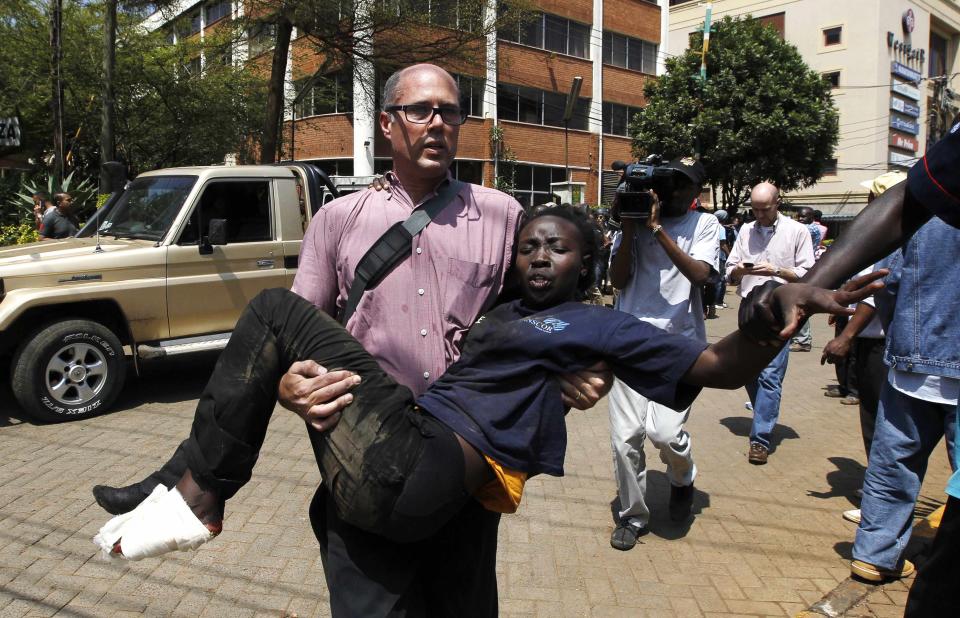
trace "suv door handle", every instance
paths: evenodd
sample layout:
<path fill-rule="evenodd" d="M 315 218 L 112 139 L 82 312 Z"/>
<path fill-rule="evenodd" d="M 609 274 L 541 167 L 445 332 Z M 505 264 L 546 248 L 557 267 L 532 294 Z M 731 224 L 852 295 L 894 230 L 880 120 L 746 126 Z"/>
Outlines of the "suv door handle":
<path fill-rule="evenodd" d="M 258 259 L 257 262 L 257 268 L 273 268 L 275 263 L 273 259 Z"/>

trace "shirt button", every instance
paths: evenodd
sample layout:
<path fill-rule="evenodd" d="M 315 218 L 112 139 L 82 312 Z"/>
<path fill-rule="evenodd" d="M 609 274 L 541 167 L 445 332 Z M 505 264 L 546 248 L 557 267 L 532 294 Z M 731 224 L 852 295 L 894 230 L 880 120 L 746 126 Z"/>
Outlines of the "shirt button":
<path fill-rule="evenodd" d="M 427 335 L 427 331 L 426 329 L 422 329 L 420 332 L 421 336 L 425 336 L 424 337 Z"/>
<path fill-rule="evenodd" d="M 423 288 L 419 288 L 417 291 L 418 295 L 424 295 L 425 291 Z"/>
<path fill-rule="evenodd" d="M 418 247 L 416 249 L 416 253 L 418 254 L 422 254 L 422 248 Z"/>
<path fill-rule="evenodd" d="M 430 376 L 429 372 L 424 372 L 423 375 L 424 379 L 429 379 Z"/>

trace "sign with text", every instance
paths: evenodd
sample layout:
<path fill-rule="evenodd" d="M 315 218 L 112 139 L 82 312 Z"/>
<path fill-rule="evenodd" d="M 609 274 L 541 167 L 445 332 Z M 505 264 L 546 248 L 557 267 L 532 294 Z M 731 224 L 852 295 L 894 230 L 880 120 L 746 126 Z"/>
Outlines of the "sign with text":
<path fill-rule="evenodd" d="M 908 81 L 916 83 L 919 82 L 922 76 L 920 72 L 896 61 L 891 61 L 891 73 Z"/>
<path fill-rule="evenodd" d="M 21 135 L 19 121 L 19 117 L 8 117 L 6 118 L 0 118 L 0 146 L 10 146 L 19 147 L 21 144 Z"/>
<path fill-rule="evenodd" d="M 895 132 L 892 132 L 889 137 L 889 145 L 898 148 L 908 150 L 916 153 L 919 149 L 919 141 L 914 137 Z"/>
<path fill-rule="evenodd" d="M 891 89 L 896 93 L 916 101 L 920 101 L 920 93 L 919 89 L 896 79 L 892 79 Z"/>
<path fill-rule="evenodd" d="M 912 167 L 918 159 L 918 157 L 908 155 L 892 151 L 889 151 L 889 161 L 890 164 L 902 167 Z"/>
<path fill-rule="evenodd" d="M 890 108 L 905 115 L 915 118 L 920 118 L 920 109 L 919 105 L 905 101 L 896 97 L 891 97 L 890 102 Z"/>
<path fill-rule="evenodd" d="M 920 130 L 919 123 L 894 116 L 890 118 L 890 127 L 894 129 L 908 133 L 912 135 L 918 135 Z"/>

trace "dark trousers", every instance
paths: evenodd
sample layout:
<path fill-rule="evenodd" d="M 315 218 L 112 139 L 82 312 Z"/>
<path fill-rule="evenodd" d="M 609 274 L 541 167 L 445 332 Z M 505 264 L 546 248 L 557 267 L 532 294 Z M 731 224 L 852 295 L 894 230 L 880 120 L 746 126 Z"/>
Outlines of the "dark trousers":
<path fill-rule="evenodd" d="M 885 344 L 885 339 L 856 337 L 850 350 L 855 355 L 854 364 L 854 370 L 859 400 L 860 423 L 862 436 L 866 454 L 869 455 L 874 433 L 881 389 L 886 380 L 888 369 L 883 361 L 883 355 Z"/>
<path fill-rule="evenodd" d="M 949 496 L 944 514 L 937 532 L 929 558 L 920 569 L 910 590 L 905 609 L 904 618 L 920 618 L 960 616 L 960 596 L 957 592 L 957 585 L 960 580 L 960 499 Z"/>
<path fill-rule="evenodd" d="M 322 434 L 307 428 L 324 481 L 311 507 L 311 520 L 320 544 L 334 616 L 495 616 L 498 610 L 495 569 L 498 514 L 489 512 L 463 494 L 463 456 L 452 432 L 436 420 L 411 410 L 412 396 L 407 388 L 397 385 L 340 325 L 298 296 L 285 290 L 270 290 L 259 295 L 244 312 L 200 400 L 191 435 L 161 469 L 142 482 L 145 486 L 174 485 L 189 465 L 196 477 L 228 499 L 249 479 L 276 401 L 276 386 L 283 372 L 295 361 L 310 358 L 329 368 L 351 369 L 363 378 L 336 428 Z M 380 505 L 384 487 L 403 488 L 394 497 L 391 518 L 368 521 L 369 504 Z M 423 539 L 408 543 L 390 541 L 381 534 L 404 539 Z M 336 499 L 327 499 L 332 490 Z"/>
<path fill-rule="evenodd" d="M 851 345 L 850 352 L 841 362 L 835 364 L 835 371 L 839 386 L 840 393 L 845 396 L 850 395 L 858 398 L 858 387 L 856 373 L 854 369 L 856 362 L 856 347 Z M 839 336 L 847 325 L 849 319 L 845 316 L 837 316 L 835 324 L 835 336 Z"/>

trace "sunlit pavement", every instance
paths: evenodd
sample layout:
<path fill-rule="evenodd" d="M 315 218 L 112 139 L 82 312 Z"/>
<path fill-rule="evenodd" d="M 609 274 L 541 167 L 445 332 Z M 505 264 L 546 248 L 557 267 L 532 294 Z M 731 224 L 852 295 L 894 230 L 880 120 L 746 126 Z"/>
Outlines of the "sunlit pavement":
<path fill-rule="evenodd" d="M 813 352 L 791 354 L 775 448 L 766 466 L 751 466 L 746 459 L 751 414 L 744 409 L 745 391 L 704 391 L 695 404 L 688 424 L 699 473 L 692 521 L 677 526 L 667 519 L 668 484 L 657 454 L 648 449 L 648 502 L 653 512 L 650 531 L 631 552 L 610 548 L 611 502 L 615 496 L 605 400 L 593 410 L 568 414 L 569 442 L 565 478 L 539 477 L 528 483 L 520 513 L 503 518 L 499 542 L 501 616 L 654 616 L 797 615 L 845 581 L 855 528 L 839 516 L 854 504 L 865 463 L 856 408 L 823 396 L 823 386 L 834 381 L 833 368 L 819 366 L 820 351 L 833 332 L 820 317 L 816 318 Z M 140 478 L 163 462 L 189 430 L 196 399 L 213 362 L 205 358 L 151 366 L 145 378 L 130 382 L 115 413 L 61 425 L 37 425 L 20 419 L 7 390 L 0 398 L 0 536 L 0 616 L 90 616 L 159 615 L 208 616 L 321 616 L 330 614 L 318 549 L 308 522 L 307 507 L 319 477 L 301 420 L 278 408 L 252 480 L 228 505 L 223 535 L 197 551 L 131 564 L 101 562 L 90 539 L 108 517 L 94 502 L 89 490 L 96 483 L 123 484 Z M 908 587 L 901 583 L 870 590 L 866 602 L 850 610 L 850 616 L 900 616 Z M 933 457 L 917 511 L 923 515 L 941 504 L 949 467 L 942 446 Z M 730 306 L 707 325 L 712 340 L 734 329 L 736 297 L 729 293 Z"/>

